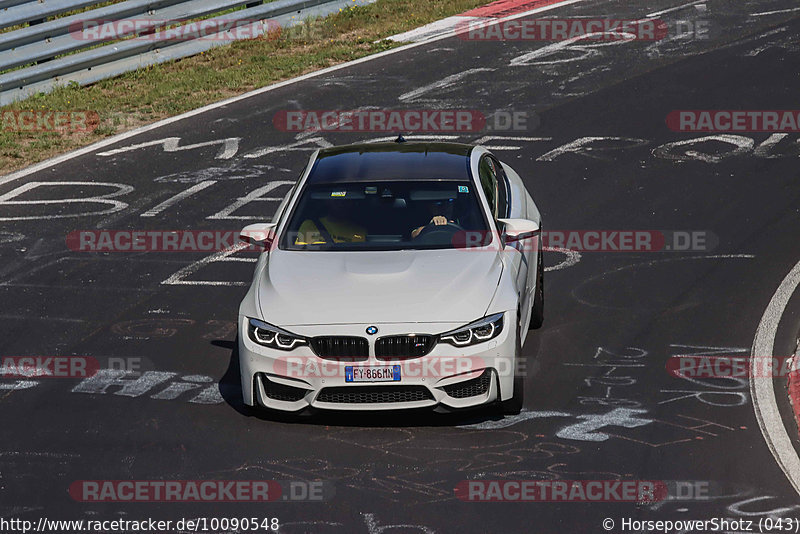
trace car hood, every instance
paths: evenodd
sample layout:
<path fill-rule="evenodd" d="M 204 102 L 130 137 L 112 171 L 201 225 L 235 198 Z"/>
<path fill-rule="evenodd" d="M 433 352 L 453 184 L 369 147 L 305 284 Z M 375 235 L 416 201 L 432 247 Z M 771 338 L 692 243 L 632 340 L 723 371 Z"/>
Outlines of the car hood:
<path fill-rule="evenodd" d="M 279 326 L 357 323 L 458 322 L 466 323 L 482 317 L 489 305 L 499 282 L 503 267 L 499 254 L 493 251 L 456 249 L 442 250 L 376 252 L 320 252 L 288 251 L 274 249 L 258 279 L 258 302 L 264 319 Z"/>

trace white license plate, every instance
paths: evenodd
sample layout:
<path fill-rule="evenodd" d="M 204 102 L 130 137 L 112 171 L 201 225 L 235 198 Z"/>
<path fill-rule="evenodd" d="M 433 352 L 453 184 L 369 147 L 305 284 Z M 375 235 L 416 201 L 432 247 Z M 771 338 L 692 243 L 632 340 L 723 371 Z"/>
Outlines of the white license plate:
<path fill-rule="evenodd" d="M 400 365 L 390 365 L 386 366 L 345 366 L 345 382 L 395 382 L 401 380 Z"/>

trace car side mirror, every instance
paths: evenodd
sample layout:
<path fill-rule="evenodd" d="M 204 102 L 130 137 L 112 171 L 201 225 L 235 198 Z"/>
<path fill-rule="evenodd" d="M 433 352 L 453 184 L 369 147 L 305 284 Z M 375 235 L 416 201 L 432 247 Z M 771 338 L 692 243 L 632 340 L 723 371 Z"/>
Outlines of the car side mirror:
<path fill-rule="evenodd" d="M 258 246 L 268 247 L 274 238 L 274 232 L 276 227 L 276 223 L 256 223 L 244 227 L 240 232 L 239 239 L 251 245 Z"/>
<path fill-rule="evenodd" d="M 503 227 L 502 231 L 503 241 L 506 244 L 525 239 L 530 238 L 536 235 L 539 235 L 541 231 L 538 223 L 534 221 L 525 219 L 498 219 L 498 221 Z"/>

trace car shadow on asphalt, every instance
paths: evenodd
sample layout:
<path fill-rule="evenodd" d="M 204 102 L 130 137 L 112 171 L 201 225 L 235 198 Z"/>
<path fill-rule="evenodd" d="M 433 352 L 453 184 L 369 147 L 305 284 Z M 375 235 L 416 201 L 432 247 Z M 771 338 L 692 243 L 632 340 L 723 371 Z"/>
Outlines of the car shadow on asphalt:
<path fill-rule="evenodd" d="M 242 394 L 237 340 L 212 340 L 211 345 L 231 350 L 228 368 L 219 381 L 219 391 L 226 403 L 242 416 L 256 418 L 266 422 L 328 426 L 353 427 L 440 427 L 472 425 L 492 421 L 501 421 L 504 417 L 496 406 L 491 406 L 448 413 L 438 413 L 428 409 L 388 411 L 359 411 L 357 418 L 352 416 L 354 412 L 310 410 L 299 413 L 286 413 L 248 406 L 244 403 Z M 538 343 L 534 343 L 535 347 L 530 347 L 526 342 L 525 353 L 535 355 L 538 351 Z M 530 376 L 525 383 L 530 384 Z"/>

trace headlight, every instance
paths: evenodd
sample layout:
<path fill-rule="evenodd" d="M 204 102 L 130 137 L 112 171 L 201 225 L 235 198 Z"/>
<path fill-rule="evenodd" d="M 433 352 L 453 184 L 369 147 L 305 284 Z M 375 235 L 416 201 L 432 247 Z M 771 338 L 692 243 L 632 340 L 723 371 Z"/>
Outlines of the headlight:
<path fill-rule="evenodd" d="M 301 336 L 296 335 L 271 325 L 259 320 L 250 318 L 248 321 L 248 331 L 250 339 L 261 345 L 276 349 L 289 351 L 298 346 L 307 344 L 307 340 Z"/>
<path fill-rule="evenodd" d="M 481 343 L 496 337 L 501 333 L 503 326 L 503 313 L 499 313 L 494 315 L 486 317 L 460 328 L 440 335 L 439 340 L 459 347 Z"/>

